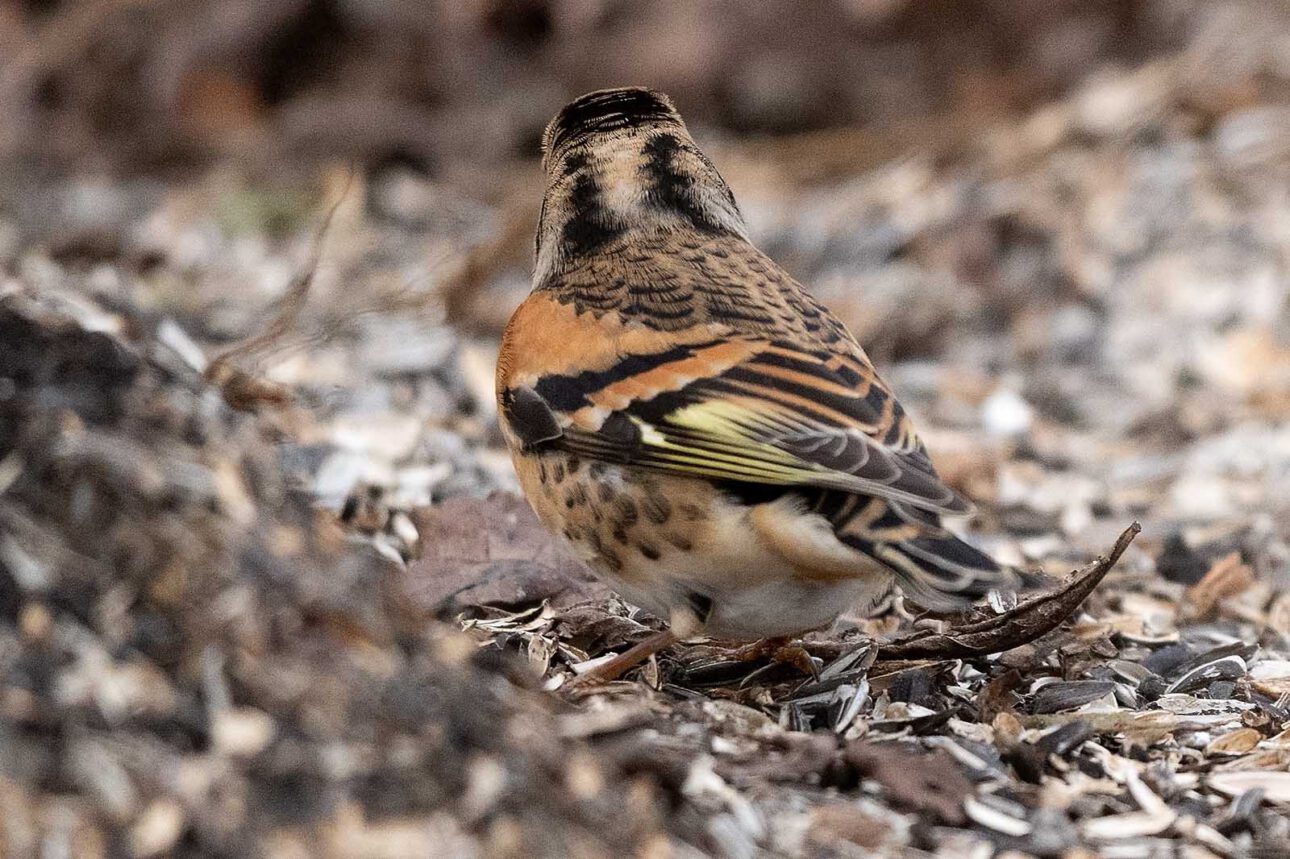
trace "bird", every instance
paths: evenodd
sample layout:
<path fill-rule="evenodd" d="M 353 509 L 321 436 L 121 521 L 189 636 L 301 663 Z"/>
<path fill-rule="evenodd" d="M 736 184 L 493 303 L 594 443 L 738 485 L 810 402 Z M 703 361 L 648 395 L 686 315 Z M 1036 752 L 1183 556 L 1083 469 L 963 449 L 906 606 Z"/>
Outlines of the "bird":
<path fill-rule="evenodd" d="M 944 523 L 972 512 L 972 505 L 939 477 L 906 412 L 846 326 L 750 240 L 746 222 L 728 184 L 696 143 L 669 96 L 643 87 L 591 91 L 561 108 L 541 136 L 546 187 L 537 225 L 532 288 L 504 329 L 496 373 L 498 418 L 523 492 L 542 524 L 561 537 L 624 600 L 668 622 L 668 628 L 598 668 L 598 680 L 613 679 L 676 641 L 701 636 L 731 642 L 783 641 L 832 625 L 845 610 L 873 608 L 895 586 L 926 608 L 953 609 L 1016 581 L 1016 573 L 956 536 Z"/>

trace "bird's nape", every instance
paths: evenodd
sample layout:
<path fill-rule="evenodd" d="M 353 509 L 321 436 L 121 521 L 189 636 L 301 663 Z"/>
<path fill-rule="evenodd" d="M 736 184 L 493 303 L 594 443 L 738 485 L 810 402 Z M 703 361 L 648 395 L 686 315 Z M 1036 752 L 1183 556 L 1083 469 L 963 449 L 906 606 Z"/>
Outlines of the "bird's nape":
<path fill-rule="evenodd" d="M 590 92 L 569 103 L 549 122 L 544 132 L 542 142 L 543 153 L 549 164 L 562 151 L 584 140 L 592 134 L 648 125 L 661 127 L 672 126 L 685 130 L 683 121 L 666 95 L 641 87 L 624 87 Z"/>
<path fill-rule="evenodd" d="M 584 259 L 637 236 L 664 233 L 730 234 L 746 238 L 746 226 L 729 186 L 694 141 L 667 96 L 642 88 L 623 88 L 589 93 L 566 106 L 548 124 L 543 140 L 543 163 L 548 182 L 539 221 L 536 244 L 535 287 L 539 288 L 572 260 Z"/>

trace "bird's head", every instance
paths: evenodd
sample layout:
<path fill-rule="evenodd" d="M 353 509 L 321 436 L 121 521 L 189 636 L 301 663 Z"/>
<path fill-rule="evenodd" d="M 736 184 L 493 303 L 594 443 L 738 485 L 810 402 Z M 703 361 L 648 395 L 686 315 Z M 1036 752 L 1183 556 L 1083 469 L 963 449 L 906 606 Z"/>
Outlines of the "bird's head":
<path fill-rule="evenodd" d="M 746 226 L 728 185 L 695 143 L 670 99 L 657 91 L 634 87 L 596 91 L 582 96 L 565 106 L 549 123 L 543 135 L 543 163 L 547 184 L 538 230 L 535 284 L 539 284 L 578 257 L 595 253 L 635 231 L 688 231 L 745 236 Z"/>

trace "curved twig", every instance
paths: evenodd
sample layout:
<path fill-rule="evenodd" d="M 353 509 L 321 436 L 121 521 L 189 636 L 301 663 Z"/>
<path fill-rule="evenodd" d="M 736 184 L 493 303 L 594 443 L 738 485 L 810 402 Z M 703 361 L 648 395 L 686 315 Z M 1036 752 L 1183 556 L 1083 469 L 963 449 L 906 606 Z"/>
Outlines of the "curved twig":
<path fill-rule="evenodd" d="M 1032 641 L 1054 629 L 1073 612 L 1114 566 L 1141 529 L 1140 523 L 1134 522 L 1119 537 L 1107 556 L 1100 556 L 1093 562 L 1075 573 L 1058 589 L 1023 602 L 1010 611 L 973 623 L 959 625 L 946 632 L 920 631 L 880 645 L 879 661 L 930 659 L 950 659 L 982 656 L 1007 650 Z"/>

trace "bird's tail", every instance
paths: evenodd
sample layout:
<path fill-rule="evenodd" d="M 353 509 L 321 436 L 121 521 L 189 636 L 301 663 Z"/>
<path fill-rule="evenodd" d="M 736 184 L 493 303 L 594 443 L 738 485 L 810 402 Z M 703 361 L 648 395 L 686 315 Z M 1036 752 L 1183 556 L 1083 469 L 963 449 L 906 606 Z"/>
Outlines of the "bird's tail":
<path fill-rule="evenodd" d="M 992 590 L 1015 590 L 1021 585 L 1021 578 L 1015 569 L 1001 564 L 957 537 L 948 533 L 942 536 L 923 536 L 898 542 L 875 544 L 870 550 L 871 554 L 891 569 L 905 594 L 918 604 L 934 609 L 955 609 L 984 596 Z"/>
<path fill-rule="evenodd" d="M 886 517 L 862 527 L 841 527 L 838 536 L 842 541 L 885 565 L 893 574 L 901 588 L 912 601 L 931 609 L 948 610 L 959 608 L 995 590 L 1018 590 L 1026 585 L 1027 577 L 1015 568 L 1000 563 L 947 530 L 931 514 L 890 504 Z"/>

